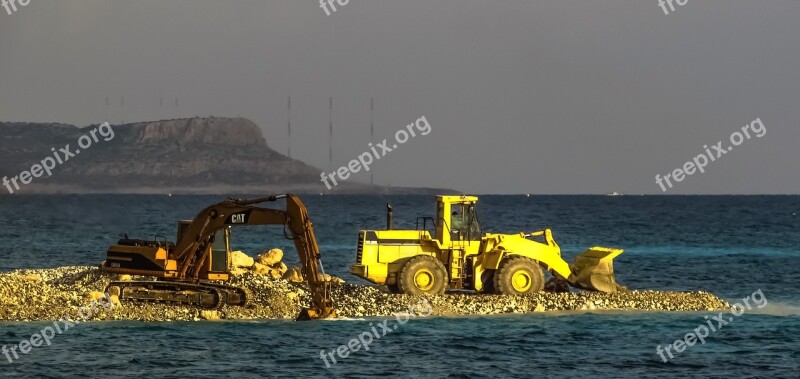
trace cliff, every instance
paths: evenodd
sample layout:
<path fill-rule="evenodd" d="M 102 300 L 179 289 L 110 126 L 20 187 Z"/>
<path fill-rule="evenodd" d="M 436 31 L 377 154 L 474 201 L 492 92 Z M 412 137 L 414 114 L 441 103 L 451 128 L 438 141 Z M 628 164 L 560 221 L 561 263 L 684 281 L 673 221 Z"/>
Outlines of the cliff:
<path fill-rule="evenodd" d="M 249 120 L 241 118 L 192 118 L 127 124 L 112 126 L 113 138 L 105 141 L 112 134 L 97 135 L 98 141 L 53 169 L 52 177 L 35 178 L 32 183 L 22 186 L 19 193 L 204 193 L 210 194 L 291 192 L 302 193 L 430 193 L 436 190 L 372 186 L 352 181 L 344 182 L 330 191 L 320 182 L 320 169 L 282 155 L 269 147 L 258 126 Z M 0 176 L 13 177 L 45 158 L 69 144 L 72 151 L 79 149 L 77 140 L 98 125 L 92 125 L 84 128 L 63 124 L 0 123 Z M 4 188 L 0 193 L 9 194 Z"/>

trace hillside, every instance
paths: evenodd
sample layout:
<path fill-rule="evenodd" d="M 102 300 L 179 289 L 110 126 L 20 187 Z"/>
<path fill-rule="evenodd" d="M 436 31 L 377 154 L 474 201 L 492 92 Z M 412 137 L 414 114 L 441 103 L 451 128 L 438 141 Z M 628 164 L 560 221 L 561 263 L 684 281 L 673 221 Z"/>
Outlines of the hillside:
<path fill-rule="evenodd" d="M 321 170 L 281 154 L 269 147 L 258 126 L 250 120 L 239 118 L 212 118 L 170 120 L 113 125 L 113 137 L 108 141 L 100 134 L 98 141 L 53 169 L 53 175 L 33 179 L 33 183 L 22 186 L 19 193 L 186 193 L 198 194 L 290 192 L 303 193 L 431 193 L 439 190 L 373 186 L 352 181 L 344 182 L 330 191 L 320 182 Z M 0 123 L 0 176 L 13 177 L 45 158 L 54 155 L 50 148 L 58 150 L 69 144 L 72 151 L 78 149 L 78 138 L 86 134 L 97 125 L 81 128 L 65 124 Z M 0 193 L 9 194 L 4 188 Z"/>

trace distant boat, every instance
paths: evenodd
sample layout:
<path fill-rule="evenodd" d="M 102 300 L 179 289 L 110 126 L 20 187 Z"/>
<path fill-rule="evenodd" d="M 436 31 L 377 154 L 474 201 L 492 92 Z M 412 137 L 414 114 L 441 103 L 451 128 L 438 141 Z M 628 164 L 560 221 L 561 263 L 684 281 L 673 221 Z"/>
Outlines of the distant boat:
<path fill-rule="evenodd" d="M 621 196 L 624 194 L 619 192 L 613 191 L 615 192 L 607 193 L 606 196 Z"/>

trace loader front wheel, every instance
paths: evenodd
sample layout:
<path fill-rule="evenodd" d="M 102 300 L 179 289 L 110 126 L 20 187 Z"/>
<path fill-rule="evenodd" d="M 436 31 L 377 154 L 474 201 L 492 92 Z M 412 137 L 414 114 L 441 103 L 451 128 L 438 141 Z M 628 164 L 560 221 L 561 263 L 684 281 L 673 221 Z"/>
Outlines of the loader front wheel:
<path fill-rule="evenodd" d="M 401 293 L 399 287 L 397 283 L 393 284 L 387 284 L 386 286 L 390 293 L 398 294 Z"/>
<path fill-rule="evenodd" d="M 403 267 L 398 278 L 398 287 L 401 293 L 418 296 L 432 294 L 443 294 L 447 286 L 446 279 L 447 274 L 445 269 L 441 262 L 430 256 L 417 256 L 408 261 Z"/>
<path fill-rule="evenodd" d="M 541 267 L 534 261 L 528 258 L 520 256 L 509 256 L 502 261 L 499 268 L 494 276 L 494 287 L 500 294 L 509 295 L 521 295 L 539 292 L 544 289 L 544 276 Z"/>

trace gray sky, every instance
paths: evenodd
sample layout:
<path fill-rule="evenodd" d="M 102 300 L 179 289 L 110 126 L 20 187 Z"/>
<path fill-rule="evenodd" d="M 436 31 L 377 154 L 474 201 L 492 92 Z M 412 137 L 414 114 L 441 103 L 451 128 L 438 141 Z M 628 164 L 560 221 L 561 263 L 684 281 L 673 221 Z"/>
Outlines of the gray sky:
<path fill-rule="evenodd" d="M 112 123 L 210 115 L 247 117 L 262 126 L 269 146 L 286 153 L 286 97 L 292 96 L 292 156 L 321 168 L 328 169 L 328 96 L 334 96 L 334 164 L 339 167 L 369 148 L 369 97 L 375 96 L 376 140 L 391 139 L 395 132 L 424 114 L 432 127 L 430 135 L 415 137 L 373 165 L 377 184 L 448 187 L 475 193 L 662 193 L 653 177 L 667 174 L 716 143 L 759 116 L 768 130 L 765 136 L 749 140 L 672 188 L 668 193 L 800 193 L 797 165 L 800 155 L 800 4 L 799 0 L 693 0 L 666 16 L 655 0 L 501 0 L 353 0 L 327 17 L 316 0 L 252 1 L 163 0 L 155 1 L 33 0 L 10 16 L 0 7 L 0 120 L 89 124 L 109 119 Z M 357 174 L 356 180 L 370 181 L 367 175 Z"/>

